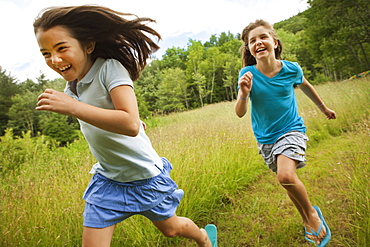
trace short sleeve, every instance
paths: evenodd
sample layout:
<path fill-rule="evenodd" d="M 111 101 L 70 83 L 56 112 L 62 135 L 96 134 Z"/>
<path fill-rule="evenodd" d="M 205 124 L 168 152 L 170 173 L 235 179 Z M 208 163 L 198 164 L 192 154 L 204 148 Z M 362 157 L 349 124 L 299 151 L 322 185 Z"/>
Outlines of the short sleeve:
<path fill-rule="evenodd" d="M 114 59 L 107 59 L 101 71 L 101 80 L 105 85 L 108 90 L 109 91 L 118 86 L 124 85 L 128 85 L 132 87 L 133 89 L 133 82 L 130 77 L 129 73 L 125 67 L 118 61 Z"/>
<path fill-rule="evenodd" d="M 299 85 L 303 83 L 304 78 L 303 71 L 301 67 L 298 63 L 295 62 L 293 63 L 296 67 L 297 72 L 296 73 L 296 77 L 294 81 L 294 85 Z"/>

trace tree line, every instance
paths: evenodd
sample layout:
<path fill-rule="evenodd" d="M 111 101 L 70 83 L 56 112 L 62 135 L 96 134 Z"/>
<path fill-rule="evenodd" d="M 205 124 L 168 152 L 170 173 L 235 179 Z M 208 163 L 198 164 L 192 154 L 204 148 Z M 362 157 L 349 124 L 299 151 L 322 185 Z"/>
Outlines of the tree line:
<path fill-rule="evenodd" d="M 35 110 L 38 95 L 39 95 L 47 88 L 53 88 L 62 92 L 65 86 L 65 82 L 63 79 L 47 80 L 43 74 L 38 77 L 36 82 L 29 79 L 23 82 L 19 82 L 13 77 L 7 74 L 5 70 L 0 70 L 0 103 L 1 107 L 0 112 L 0 136 L 4 135 L 6 131 L 11 131 L 14 136 L 21 136 L 24 134 L 29 132 L 32 137 L 42 134 L 56 140 L 62 145 L 72 142 L 78 137 L 77 129 L 79 128 L 78 123 L 74 118 L 50 112 L 40 111 Z"/>
<path fill-rule="evenodd" d="M 283 44 L 283 59 L 298 62 L 302 67 L 306 77 L 312 84 L 316 84 L 347 79 L 353 75 L 370 69 L 370 8 L 368 0 L 309 0 L 310 8 L 287 20 L 273 24 Z M 136 84 L 141 102 L 141 109 L 143 113 L 166 113 L 187 110 L 222 101 L 230 101 L 235 99 L 238 75 L 241 65 L 239 50 L 241 45 L 240 34 L 223 33 L 219 35 L 212 35 L 209 40 L 203 44 L 199 41 L 190 40 L 186 49 L 175 47 L 168 49 L 162 59 L 152 61 Z"/>
<path fill-rule="evenodd" d="M 233 34 L 229 32 L 223 32 L 217 35 L 213 34 L 206 42 L 190 39 L 186 48 L 173 47 L 168 49 L 161 59 L 153 59 L 144 70 L 138 81 L 134 83 L 139 106 L 140 116 L 144 119 L 153 115 L 184 111 L 223 101 L 233 101 L 237 94 L 236 90 L 239 70 L 241 69 L 241 57 L 238 51 L 241 45 L 240 34 Z M 306 78 L 313 84 L 347 79 L 353 75 L 370 69 L 369 55 L 370 51 L 370 11 L 368 0 L 309 0 L 310 8 L 289 19 L 273 24 L 283 44 L 283 59 L 298 62 L 303 68 Z M 42 73 L 36 82 L 28 79 L 22 83 L 0 68 L 0 136 L 4 134 L 7 128 L 12 129 L 15 136 L 20 136 L 24 132 L 30 131 L 32 136 L 43 134 L 57 140 L 62 144 L 73 141 L 77 136 L 78 123 L 73 118 L 48 112 L 39 112 L 35 110 L 37 96 L 46 88 L 52 88 L 63 91 L 65 84 L 64 79 L 46 80 Z"/>

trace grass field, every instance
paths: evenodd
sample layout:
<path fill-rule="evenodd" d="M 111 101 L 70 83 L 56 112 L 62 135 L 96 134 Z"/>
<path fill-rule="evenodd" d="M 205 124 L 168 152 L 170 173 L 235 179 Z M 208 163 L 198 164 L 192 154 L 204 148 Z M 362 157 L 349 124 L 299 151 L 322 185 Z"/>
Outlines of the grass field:
<path fill-rule="evenodd" d="M 277 183 L 275 175 L 267 169 L 258 155 L 249 117 L 240 119 L 234 114 L 234 102 L 224 102 L 195 110 L 147 120 L 148 134 L 159 155 L 168 158 L 174 166 L 171 176 L 186 193 L 176 214 L 192 218 L 200 227 L 212 222 L 219 228 L 219 247 L 260 246 L 310 246 L 303 238 L 302 223 L 299 215 L 288 198 L 283 188 Z M 298 171 L 299 176 L 306 186 L 312 203 L 321 207 L 334 236 L 329 246 L 367 246 L 370 241 L 370 143 L 370 78 L 315 86 L 328 106 L 337 112 L 338 119 L 328 121 L 301 91 L 297 90 L 300 112 L 308 128 L 307 134 L 310 139 L 307 152 L 308 166 Z M 55 144 L 42 138 L 32 139 L 27 134 L 22 138 L 14 140 L 10 131 L 0 139 L 0 246 L 81 246 L 83 201 L 81 197 L 90 177 L 88 173 L 95 161 L 83 139 L 63 148 L 57 148 Z M 112 246 L 164 246 L 196 246 L 191 242 L 181 238 L 167 239 L 145 218 L 138 216 L 119 224 L 115 232 Z"/>

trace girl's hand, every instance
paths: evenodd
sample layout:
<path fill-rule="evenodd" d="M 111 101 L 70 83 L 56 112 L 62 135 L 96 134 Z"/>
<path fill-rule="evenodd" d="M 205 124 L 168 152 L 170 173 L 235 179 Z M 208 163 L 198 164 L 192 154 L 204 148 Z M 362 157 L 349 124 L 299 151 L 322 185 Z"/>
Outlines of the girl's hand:
<path fill-rule="evenodd" d="M 238 98 L 235 105 L 235 111 L 237 116 L 241 118 L 242 117 L 246 114 L 247 110 L 247 99 L 249 95 L 252 88 L 253 80 L 253 74 L 249 71 L 243 75 L 239 80 L 238 85 L 239 85 Z"/>
<path fill-rule="evenodd" d="M 139 133 L 140 127 L 140 122 L 136 98 L 132 87 L 127 85 L 122 85 L 114 88 L 109 92 L 115 109 L 106 109 L 98 107 L 76 100 L 64 93 L 51 89 L 46 89 L 38 98 L 36 110 L 43 110 L 55 112 L 60 114 L 72 116 L 101 129 L 115 133 L 134 137 Z"/>
<path fill-rule="evenodd" d="M 253 74 L 249 71 L 243 75 L 240 79 L 238 83 L 240 88 L 241 93 L 240 97 L 246 98 L 249 95 L 252 88 L 253 80 Z"/>
<path fill-rule="evenodd" d="M 336 113 L 332 110 L 328 108 L 324 105 L 323 107 L 320 107 L 320 110 L 326 115 L 327 119 L 336 119 Z"/>
<path fill-rule="evenodd" d="M 36 110 L 41 110 L 50 111 L 58 113 L 65 115 L 72 115 L 72 111 L 76 100 L 64 93 L 51 89 L 47 89 L 38 97 L 38 101 L 37 105 Z"/>

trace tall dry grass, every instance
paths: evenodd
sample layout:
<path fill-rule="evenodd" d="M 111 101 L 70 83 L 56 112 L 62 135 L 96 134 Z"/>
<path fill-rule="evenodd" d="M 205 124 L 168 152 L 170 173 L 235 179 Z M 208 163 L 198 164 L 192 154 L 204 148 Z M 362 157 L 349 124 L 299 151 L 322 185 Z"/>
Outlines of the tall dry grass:
<path fill-rule="evenodd" d="M 242 119 L 237 118 L 234 112 L 234 103 L 226 102 L 204 107 L 196 110 L 148 120 L 148 134 L 159 155 L 168 158 L 173 165 L 172 177 L 186 193 L 176 214 L 192 218 L 200 227 L 211 222 L 219 225 L 220 246 L 288 246 L 287 242 L 294 246 L 296 239 L 291 237 L 300 235 L 292 227 L 298 230 L 299 224 L 292 220 L 281 220 L 291 218 L 290 214 L 275 218 L 277 206 L 288 207 L 281 197 L 270 196 L 269 191 L 276 192 L 276 184 L 270 182 L 270 173 L 258 155 L 255 140 L 251 130 L 249 116 Z M 80 198 L 90 178 L 88 173 L 94 161 L 83 138 L 65 148 L 57 148 L 54 143 L 49 143 L 41 137 L 34 139 L 27 135 L 19 139 L 13 139 L 12 133 L 8 133 L 0 141 L 0 171 L 2 175 L 0 182 L 0 246 L 81 246 L 82 216 L 84 201 Z M 336 240 L 337 246 L 362 246 L 370 241 L 369 199 L 369 157 L 370 149 L 368 140 L 369 108 L 369 78 L 339 83 L 330 83 L 316 87 L 326 104 L 337 112 L 339 118 L 334 121 L 327 121 L 314 105 L 297 89 L 297 94 L 301 114 L 304 118 L 308 127 L 309 145 L 313 151 L 322 152 L 325 147 L 327 158 L 320 160 L 326 165 L 313 168 L 314 178 L 303 172 L 313 188 L 321 182 L 320 177 L 324 177 L 328 165 L 338 172 L 331 174 L 334 202 L 329 201 L 327 205 L 342 205 L 349 216 L 344 215 L 347 234 Z M 145 218 L 137 216 L 119 224 L 114 235 L 112 246 L 192 246 L 189 241 L 181 239 L 166 239 Z M 317 195 L 313 199 L 322 200 L 326 197 L 320 190 L 313 191 Z M 334 208 L 327 212 L 329 216 L 343 211 Z M 347 165 L 337 166 L 332 162 L 339 159 Z M 341 197 L 345 203 L 337 198 Z"/>

